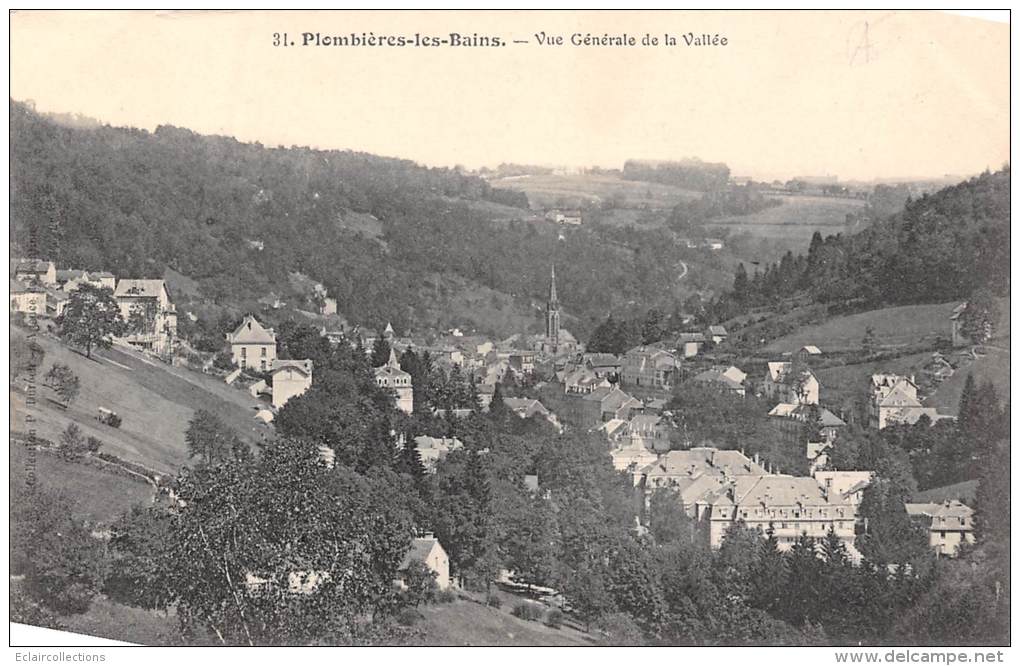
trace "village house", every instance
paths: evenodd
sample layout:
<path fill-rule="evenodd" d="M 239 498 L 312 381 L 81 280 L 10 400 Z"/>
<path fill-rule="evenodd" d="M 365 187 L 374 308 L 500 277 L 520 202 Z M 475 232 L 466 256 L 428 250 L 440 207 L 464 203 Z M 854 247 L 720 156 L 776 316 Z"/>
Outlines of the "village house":
<path fill-rule="evenodd" d="M 730 479 L 744 475 L 760 476 L 769 473 L 766 469 L 740 452 L 731 450 L 722 450 L 710 447 L 694 447 L 690 449 L 670 451 L 658 458 L 656 462 L 642 470 L 643 480 L 646 491 L 650 491 L 656 488 L 678 488 L 689 480 L 704 476 L 709 476 L 721 479 Z"/>
<path fill-rule="evenodd" d="M 638 486 L 642 477 L 641 470 L 654 463 L 658 458 L 657 454 L 645 446 L 640 438 L 636 439 L 624 437 L 619 441 L 621 445 L 610 452 L 614 468 L 619 471 L 627 471 L 631 473 L 634 484 Z M 615 422 L 611 420 L 607 425 Z"/>
<path fill-rule="evenodd" d="M 720 390 L 734 394 L 742 397 L 746 395 L 745 381 L 747 377 L 746 373 L 734 366 L 715 366 L 694 376 L 691 380 L 694 383 L 712 386 Z"/>
<path fill-rule="evenodd" d="M 639 444 L 647 449 L 656 453 L 663 453 L 669 451 L 671 426 L 667 420 L 657 415 L 639 414 L 630 419 L 627 430 L 632 443 Z"/>
<path fill-rule="evenodd" d="M 939 418 L 935 408 L 924 408 L 917 396 L 917 386 L 912 377 L 890 374 L 876 374 L 871 376 L 870 387 L 870 399 L 868 403 L 868 419 L 870 427 L 881 430 L 890 425 L 905 424 L 914 424 L 923 416 L 927 416 L 934 421 Z"/>
<path fill-rule="evenodd" d="M 120 309 L 122 318 L 127 322 L 142 321 L 142 328 L 128 331 L 125 340 L 131 344 L 164 355 L 172 353 L 177 331 L 177 314 L 168 287 L 163 279 L 120 279 L 113 294 Z"/>
<path fill-rule="evenodd" d="M 828 462 L 828 453 L 832 446 L 831 442 L 827 441 L 809 441 L 806 443 L 805 452 L 805 456 L 808 461 L 809 467 L 809 475 L 814 476 L 815 472 L 827 466 Z"/>
<path fill-rule="evenodd" d="M 581 367 L 568 371 L 564 371 L 562 380 L 564 385 L 564 392 L 568 394 L 579 394 L 584 395 L 590 393 L 599 387 L 606 387 L 610 385 L 607 379 L 598 377 L 592 370 L 586 367 Z"/>
<path fill-rule="evenodd" d="M 607 440 L 612 446 L 617 447 L 621 446 L 625 442 L 629 442 L 629 422 L 623 419 L 616 419 L 614 418 L 604 423 L 595 430 L 604 434 Z"/>
<path fill-rule="evenodd" d="M 399 571 L 404 572 L 413 563 L 423 564 L 431 571 L 436 574 L 435 580 L 437 587 L 441 590 L 446 590 L 452 585 L 449 570 L 449 557 L 445 550 L 437 539 L 429 533 L 425 536 L 413 539 L 408 550 L 400 564 Z M 406 585 L 401 577 L 397 584 L 402 589 L 406 589 Z"/>
<path fill-rule="evenodd" d="M 973 509 L 957 500 L 947 500 L 941 503 L 906 503 L 906 509 L 911 518 L 922 521 L 929 530 L 929 545 L 940 556 L 955 557 L 963 543 L 974 543 L 973 520 Z"/>
<path fill-rule="evenodd" d="M 463 448 L 462 442 L 456 438 L 436 438 L 422 435 L 414 438 L 415 445 L 420 459 L 427 473 L 435 473 L 438 462 L 444 458 L 450 452 Z"/>
<path fill-rule="evenodd" d="M 648 414 L 663 414 L 666 410 L 668 403 L 667 398 L 657 397 L 649 397 L 644 400 L 644 406 L 643 413 Z"/>
<path fill-rule="evenodd" d="M 812 345 L 805 345 L 800 348 L 796 354 L 796 358 L 802 363 L 808 363 L 814 359 L 821 357 L 822 353 L 819 347 Z"/>
<path fill-rule="evenodd" d="M 859 506 L 863 498 L 863 492 L 870 485 L 875 473 L 870 471 L 817 470 L 812 472 L 812 476 L 822 490 L 825 498 L 830 500 L 834 498 L 841 503 L 846 503 L 855 507 Z"/>
<path fill-rule="evenodd" d="M 768 362 L 763 389 L 764 395 L 769 399 L 784 403 L 808 405 L 819 403 L 820 384 L 812 371 L 805 366 L 801 366 L 801 370 L 797 372 L 793 363 L 786 361 Z"/>
<path fill-rule="evenodd" d="M 678 353 L 685 358 L 690 358 L 696 356 L 701 353 L 706 343 L 706 337 L 704 333 L 698 332 L 683 332 L 678 335 L 676 343 Z"/>
<path fill-rule="evenodd" d="M 800 437 L 803 424 L 809 424 L 818 428 L 808 435 L 817 436 L 830 443 L 834 441 L 847 425 L 844 421 L 827 409 L 818 405 L 807 405 L 795 403 L 779 403 L 767 414 L 771 422 L 780 433 L 795 438 Z"/>
<path fill-rule="evenodd" d="M 614 354 L 606 353 L 586 353 L 581 355 L 583 365 L 594 373 L 596 377 L 602 379 L 619 376 L 622 368 L 621 359 Z"/>
<path fill-rule="evenodd" d="M 969 338 L 962 333 L 961 323 L 961 317 L 966 310 L 968 303 L 964 302 L 954 308 L 949 316 L 950 322 L 951 343 L 953 347 L 960 347 L 971 343 Z"/>
<path fill-rule="evenodd" d="M 714 346 L 725 342 L 728 337 L 728 333 L 725 327 L 720 325 L 713 325 L 708 327 L 705 335 L 707 339 L 711 341 Z"/>
<path fill-rule="evenodd" d="M 533 374 L 535 369 L 535 353 L 530 351 L 512 351 L 507 358 L 507 366 L 520 376 Z"/>
<path fill-rule="evenodd" d="M 576 226 L 582 224 L 582 215 L 580 210 L 569 210 L 553 209 L 546 212 L 545 216 L 547 220 L 560 224 Z"/>
<path fill-rule="evenodd" d="M 391 391 L 395 394 L 396 408 L 410 415 L 413 411 L 413 388 L 411 375 L 401 369 L 394 350 L 391 347 L 388 361 L 384 365 L 375 369 L 375 378 L 378 386 Z"/>
<path fill-rule="evenodd" d="M 280 409 L 292 398 L 303 394 L 312 386 L 312 378 L 313 364 L 311 360 L 291 360 L 275 359 L 271 366 L 272 380 L 272 403 L 275 408 Z"/>
<path fill-rule="evenodd" d="M 523 419 L 529 418 L 536 415 L 542 417 L 558 426 L 555 415 L 550 411 L 538 400 L 529 398 L 514 398 L 508 397 L 503 399 L 504 405 L 518 416 Z"/>
<path fill-rule="evenodd" d="M 227 341 L 231 349 L 233 364 L 237 367 L 243 369 L 252 369 L 264 372 L 271 368 L 276 357 L 277 345 L 275 334 L 272 328 L 265 328 L 253 315 L 248 314 L 243 319 L 240 325 L 231 333 L 227 334 Z"/>
<path fill-rule="evenodd" d="M 576 419 L 582 428 L 595 428 L 612 419 L 630 420 L 632 414 L 640 413 L 643 409 L 643 403 L 615 386 L 600 387 L 576 401 Z"/>
<path fill-rule="evenodd" d="M 106 272 L 94 272 L 72 269 L 62 269 L 56 271 L 56 285 L 65 292 L 70 292 L 74 291 L 82 284 L 89 284 L 98 288 L 107 288 L 114 291 L 116 284 L 116 278 L 112 273 Z"/>
<path fill-rule="evenodd" d="M 483 412 L 488 412 L 495 394 L 495 383 L 481 383 L 477 385 L 477 392 L 479 403 Z"/>
<path fill-rule="evenodd" d="M 23 313 L 30 316 L 41 317 L 47 316 L 47 294 L 45 289 L 37 283 L 25 283 L 19 280 L 14 280 L 10 287 L 10 311 Z"/>
<path fill-rule="evenodd" d="M 680 364 L 678 359 L 673 354 L 658 347 L 641 345 L 626 352 L 623 359 L 622 368 L 622 383 L 627 386 L 656 389 L 668 391 L 672 389 L 678 379 Z"/>
<path fill-rule="evenodd" d="M 56 268 L 53 262 L 49 261 L 35 260 L 25 260 L 16 264 L 14 279 L 27 283 L 33 283 L 47 286 L 56 285 L 57 281 L 56 274 Z"/>

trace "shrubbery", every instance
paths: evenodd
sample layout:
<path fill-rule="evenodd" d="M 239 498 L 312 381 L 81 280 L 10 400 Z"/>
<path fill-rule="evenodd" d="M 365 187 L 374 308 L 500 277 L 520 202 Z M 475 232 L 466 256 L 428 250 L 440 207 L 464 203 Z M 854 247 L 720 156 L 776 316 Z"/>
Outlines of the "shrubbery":
<path fill-rule="evenodd" d="M 543 615 L 542 607 L 536 604 L 529 602 L 523 602 L 515 605 L 511 614 L 520 619 L 532 621 L 536 621 L 541 619 Z"/>

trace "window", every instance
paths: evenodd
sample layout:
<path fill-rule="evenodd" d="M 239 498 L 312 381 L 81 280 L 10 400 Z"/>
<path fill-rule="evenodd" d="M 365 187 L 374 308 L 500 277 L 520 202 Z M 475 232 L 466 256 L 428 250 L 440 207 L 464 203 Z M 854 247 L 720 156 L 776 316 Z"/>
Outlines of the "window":
<path fill-rule="evenodd" d="M 246 358 L 247 354 L 246 355 L 247 349 L 246 347 L 241 347 L 241 356 L 242 358 Z"/>
<path fill-rule="evenodd" d="M 262 357 L 266 357 L 267 355 L 267 348 L 263 346 L 261 349 L 261 355 Z"/>
<path fill-rule="evenodd" d="M 940 531 L 939 536 L 940 539 L 944 540 L 946 536 L 946 535 L 945 531 Z"/>

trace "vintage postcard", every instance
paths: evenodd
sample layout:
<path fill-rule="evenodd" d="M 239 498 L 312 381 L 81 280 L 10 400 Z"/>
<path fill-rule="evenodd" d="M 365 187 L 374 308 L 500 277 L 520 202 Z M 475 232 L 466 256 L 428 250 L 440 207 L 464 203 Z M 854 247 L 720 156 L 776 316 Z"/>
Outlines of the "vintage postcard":
<path fill-rule="evenodd" d="M 826 647 L 835 661 L 1000 663 L 1010 642 L 1010 15 L 936 11 L 12 11 L 9 16 L 10 643 L 64 646 L 61 660 L 99 661 L 109 646 L 714 646 L 719 648 L 785 646 L 767 659 L 808 661 L 807 647 Z M 19 661 L 43 661 L 52 649 L 21 647 Z"/>

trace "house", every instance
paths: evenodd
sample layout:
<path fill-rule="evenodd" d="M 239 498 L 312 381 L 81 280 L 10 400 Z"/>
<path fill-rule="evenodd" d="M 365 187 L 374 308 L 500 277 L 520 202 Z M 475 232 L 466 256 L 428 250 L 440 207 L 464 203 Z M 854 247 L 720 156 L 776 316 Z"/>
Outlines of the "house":
<path fill-rule="evenodd" d="M 20 312 L 29 316 L 42 317 L 47 316 L 47 294 L 45 289 L 37 283 L 26 283 L 15 279 L 11 284 L 10 299 L 10 312 Z"/>
<path fill-rule="evenodd" d="M 134 321 L 138 323 L 137 327 L 129 331 L 125 339 L 129 343 L 163 355 L 172 353 L 174 343 L 176 339 L 177 315 L 169 289 L 163 279 L 122 279 L 117 282 L 114 297 L 120 308 L 122 318 L 131 325 Z"/>
<path fill-rule="evenodd" d="M 640 413 L 643 409 L 643 403 L 615 386 L 597 388 L 590 393 L 582 397 L 577 403 L 577 421 L 582 427 L 593 428 L 613 419 L 630 420 L 632 414 Z"/>
<path fill-rule="evenodd" d="M 439 461 L 446 457 L 449 452 L 463 448 L 462 442 L 456 438 L 437 438 L 426 436 L 419 436 L 414 438 L 415 445 L 420 459 L 427 473 L 435 473 L 437 465 Z"/>
<path fill-rule="evenodd" d="M 62 316 L 70 298 L 66 292 L 58 290 L 49 290 L 47 293 L 47 314 L 54 318 Z"/>
<path fill-rule="evenodd" d="M 648 414 L 661 414 L 664 412 L 668 402 L 665 398 L 657 397 L 649 398 L 644 401 L 644 406 L 643 413 Z"/>
<path fill-rule="evenodd" d="M 658 415 L 644 414 L 639 414 L 632 417 L 628 424 L 627 431 L 632 442 L 639 444 L 645 448 L 656 453 L 663 453 L 669 451 L 670 445 L 669 435 L 671 430 L 670 422 Z"/>
<path fill-rule="evenodd" d="M 545 216 L 547 220 L 560 224 L 571 225 L 578 225 L 582 224 L 582 215 L 580 210 L 565 210 L 553 209 L 546 212 Z"/>
<path fill-rule="evenodd" d="M 763 389 L 764 394 L 767 398 L 781 402 L 795 404 L 818 404 L 819 398 L 820 384 L 811 370 L 805 366 L 801 365 L 800 370 L 796 369 L 794 363 L 788 361 L 768 362 Z"/>
<path fill-rule="evenodd" d="M 253 315 L 248 314 L 243 319 L 240 325 L 231 333 L 227 334 L 227 341 L 231 348 L 232 359 L 235 366 L 242 369 L 249 368 L 264 372 L 268 371 L 272 366 L 276 358 L 277 342 L 273 329 L 264 327 Z"/>
<path fill-rule="evenodd" d="M 378 386 L 393 392 L 396 398 L 396 408 L 410 415 L 413 411 L 413 388 L 411 375 L 401 369 L 393 348 L 391 347 L 387 363 L 375 369 L 375 378 Z"/>
<path fill-rule="evenodd" d="M 486 383 L 477 384 L 477 392 L 480 406 L 484 412 L 489 411 L 495 392 L 495 383 Z"/>
<path fill-rule="evenodd" d="M 963 543 L 974 543 L 973 518 L 973 510 L 958 500 L 947 500 L 941 503 L 918 504 L 912 503 L 905 504 L 908 515 L 917 520 L 923 521 L 927 525 L 929 532 L 929 544 L 939 556 L 955 557 Z"/>
<path fill-rule="evenodd" d="M 805 454 L 809 464 L 809 475 L 814 476 L 815 472 L 825 467 L 828 463 L 828 452 L 832 445 L 829 441 L 809 441 L 806 444 L 806 450 Z"/>
<path fill-rule="evenodd" d="M 551 414 L 547 408 L 538 400 L 529 398 L 509 398 L 503 398 L 504 405 L 521 418 L 529 418 L 537 414 L 538 415 L 546 418 Z"/>
<path fill-rule="evenodd" d="M 593 372 L 599 379 L 606 378 L 615 377 L 619 375 L 622 368 L 621 359 L 614 354 L 606 353 L 586 353 L 581 356 L 584 366 Z"/>
<path fill-rule="evenodd" d="M 743 397 L 746 393 L 744 381 L 748 375 L 734 366 L 727 367 L 721 366 L 716 366 L 694 376 L 691 380 L 694 383 L 712 386 L 722 391 Z"/>
<path fill-rule="evenodd" d="M 705 334 L 706 338 L 711 341 L 714 346 L 725 342 L 728 337 L 728 333 L 725 327 L 720 325 L 709 326 Z"/>
<path fill-rule="evenodd" d="M 56 285 L 57 281 L 56 274 L 56 268 L 53 262 L 49 261 L 35 260 L 26 260 L 16 264 L 14 279 L 27 283 L 33 283 L 47 286 Z"/>
<path fill-rule="evenodd" d="M 840 502 L 849 504 L 855 507 L 859 506 L 863 498 L 863 492 L 870 484 L 874 476 L 874 471 L 815 470 L 812 475 L 827 499 L 837 498 Z"/>
<path fill-rule="evenodd" d="M 868 405 L 868 416 L 869 426 L 880 430 L 890 425 L 907 424 L 914 424 L 924 415 L 935 421 L 939 416 L 934 408 L 925 408 L 917 397 L 917 386 L 912 377 L 890 374 L 876 374 L 871 376 L 870 387 L 871 396 Z"/>
<path fill-rule="evenodd" d="M 740 452 L 731 450 L 722 450 L 710 447 L 694 447 L 690 449 L 671 451 L 659 457 L 656 462 L 642 470 L 643 482 L 647 492 L 658 488 L 678 488 L 685 481 L 703 476 L 709 476 L 724 480 L 746 475 L 757 477 L 769 473 L 766 469 Z"/>
<path fill-rule="evenodd" d="M 116 277 L 112 273 L 104 271 L 98 272 L 90 272 L 89 275 L 92 282 L 97 284 L 102 288 L 108 288 L 114 291 L 116 284 Z"/>
<path fill-rule="evenodd" d="M 629 386 L 658 389 L 668 391 L 672 389 L 679 376 L 680 363 L 676 356 L 658 347 L 641 345 L 626 352 L 623 359 L 622 368 L 622 384 Z"/>
<path fill-rule="evenodd" d="M 598 377 L 595 372 L 586 367 L 582 367 L 570 371 L 564 372 L 563 376 L 564 392 L 570 394 L 589 394 L 597 387 L 610 385 L 606 379 Z"/>
<path fill-rule="evenodd" d="M 809 363 L 812 359 L 821 357 L 822 353 L 818 347 L 813 345 L 805 345 L 800 348 L 796 354 L 798 360 L 803 363 Z"/>
<path fill-rule="evenodd" d="M 413 563 L 423 564 L 430 570 L 436 574 L 435 581 L 439 589 L 443 590 L 448 589 L 451 585 L 449 569 L 449 557 L 439 541 L 431 535 L 412 539 L 408 552 L 404 556 L 399 567 L 399 571 L 403 572 Z M 401 579 L 397 584 L 402 588 L 406 588 L 406 584 Z"/>
<path fill-rule="evenodd" d="M 800 436 L 802 424 L 812 424 L 818 427 L 816 431 L 810 432 L 808 436 L 819 436 L 829 443 L 834 441 L 847 424 L 829 410 L 817 405 L 805 405 L 797 403 L 779 403 L 767 414 L 779 431 L 787 434 L 795 438 Z"/>
<path fill-rule="evenodd" d="M 535 353 L 531 351 L 514 351 L 509 354 L 507 361 L 508 365 L 517 375 L 529 375 L 533 373 L 535 368 Z"/>
<path fill-rule="evenodd" d="M 612 445 L 617 446 L 626 441 L 629 441 L 629 422 L 622 419 L 611 419 L 597 428 L 597 432 L 603 433 Z"/>
<path fill-rule="evenodd" d="M 962 333 L 961 323 L 961 317 L 966 310 L 968 303 L 964 302 L 954 308 L 949 316 L 950 322 L 951 342 L 953 347 L 957 347 L 964 346 L 970 343 L 969 338 Z"/>
<path fill-rule="evenodd" d="M 701 353 L 706 343 L 706 337 L 704 333 L 698 332 L 683 332 L 678 335 L 676 343 L 677 350 L 684 358 L 688 358 L 696 356 Z"/>
<path fill-rule="evenodd" d="M 619 471 L 628 471 L 632 473 L 635 485 L 639 484 L 642 477 L 641 470 L 654 463 L 658 458 L 658 454 L 648 448 L 642 443 L 641 439 L 625 438 L 622 442 L 622 446 L 611 451 L 610 455 L 615 469 Z"/>
<path fill-rule="evenodd" d="M 813 478 L 779 475 L 741 475 L 733 479 L 722 494 L 717 493 L 709 501 L 709 543 L 712 548 L 720 547 L 727 531 L 738 519 L 748 527 L 764 534 L 771 530 L 777 541 L 780 550 L 788 550 L 804 535 L 819 543 L 831 531 L 843 542 L 853 559 L 860 557 L 854 547 L 857 508 L 836 494 L 826 495 Z"/>
<path fill-rule="evenodd" d="M 303 394 L 312 386 L 312 378 L 313 364 L 311 360 L 289 360 L 275 359 L 271 366 L 272 380 L 272 403 L 275 408 L 280 409 L 292 398 Z"/>

